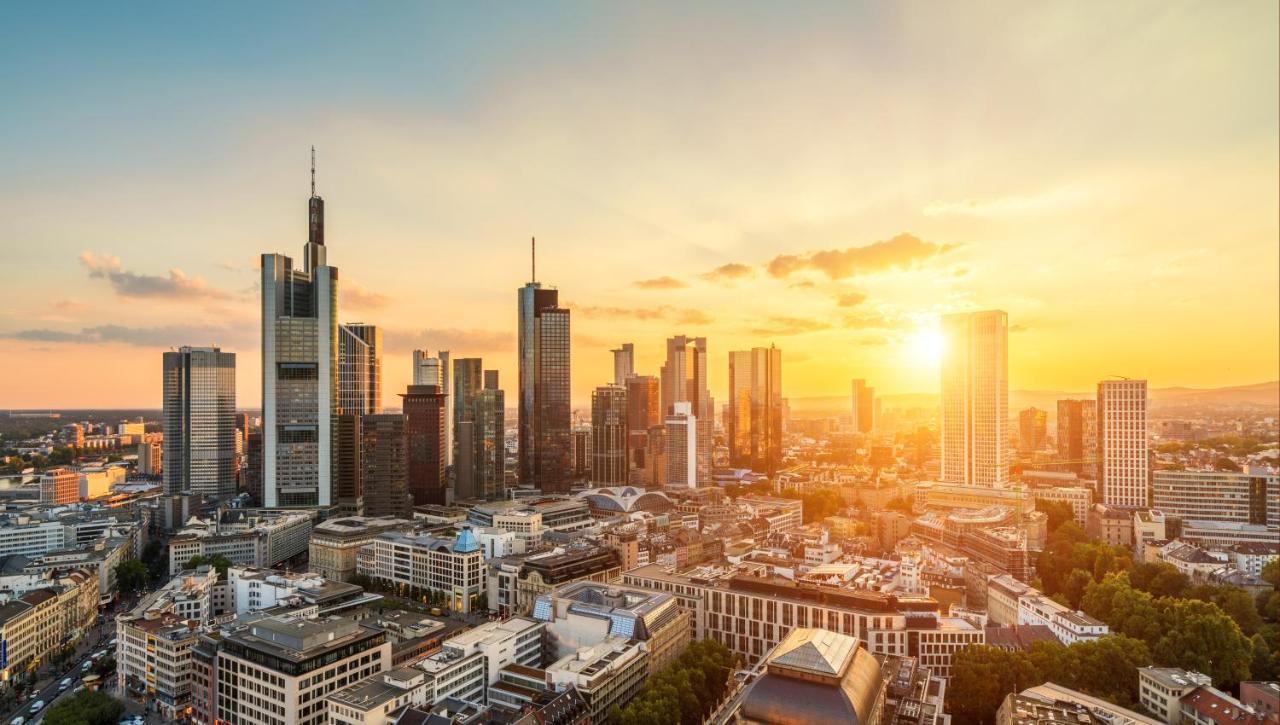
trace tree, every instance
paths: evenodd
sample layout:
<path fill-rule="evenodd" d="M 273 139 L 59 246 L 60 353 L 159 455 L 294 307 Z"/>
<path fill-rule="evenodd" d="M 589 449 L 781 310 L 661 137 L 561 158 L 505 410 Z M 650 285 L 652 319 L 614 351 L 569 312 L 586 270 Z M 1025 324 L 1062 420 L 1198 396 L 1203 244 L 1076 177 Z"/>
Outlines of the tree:
<path fill-rule="evenodd" d="M 1254 680 L 1269 681 L 1276 680 L 1280 675 L 1275 666 L 1275 661 L 1270 647 L 1262 634 L 1255 634 L 1251 641 L 1252 651 L 1251 655 L 1250 678 Z"/>
<path fill-rule="evenodd" d="M 884 508 L 888 511 L 898 511 L 909 516 L 913 515 L 914 509 L 914 496 L 910 495 L 905 497 L 895 496 L 887 501 Z"/>
<path fill-rule="evenodd" d="M 116 669 L 116 662 L 113 656 L 104 656 L 94 663 L 92 667 L 93 672 L 104 679 Z"/>
<path fill-rule="evenodd" d="M 44 721 L 48 725 L 114 725 L 125 710 L 125 704 L 103 692 L 84 690 L 68 698 L 64 698 L 53 704 L 47 712 Z"/>
<path fill-rule="evenodd" d="M 1213 463 L 1214 470 L 1226 472 L 1240 472 L 1240 466 L 1229 457 L 1219 456 Z"/>
<path fill-rule="evenodd" d="M 1224 611 L 1235 622 L 1246 637 L 1250 637 L 1257 633 L 1263 626 L 1262 617 L 1256 607 L 1254 599 L 1248 592 L 1241 588 L 1229 586 L 1215 587 L 1210 600 Z"/>
<path fill-rule="evenodd" d="M 1074 522 L 1074 510 L 1070 504 L 1064 501 L 1052 501 L 1047 499 L 1035 498 L 1035 509 L 1045 513 L 1047 517 L 1047 530 L 1051 533 L 1055 531 L 1066 522 Z"/>
<path fill-rule="evenodd" d="M 1148 593 L 1155 597 L 1184 597 L 1191 586 L 1190 579 L 1175 567 L 1167 562 L 1139 562 L 1134 564 L 1130 572 L 1130 581 L 1132 586 Z"/>
<path fill-rule="evenodd" d="M 218 573 L 220 578 L 226 579 L 228 569 L 233 563 L 223 555 L 219 553 L 209 557 L 198 555 L 191 557 L 187 562 L 184 568 L 190 570 L 207 565 L 215 569 Z"/>
<path fill-rule="evenodd" d="M 149 572 L 147 566 L 136 559 L 118 563 L 115 570 L 118 588 L 123 594 L 132 595 L 145 589 L 148 583 Z"/>
<path fill-rule="evenodd" d="M 1198 600 L 1162 599 L 1160 603 L 1165 612 L 1166 627 L 1152 650 L 1155 661 L 1162 666 L 1170 666 L 1200 672 L 1211 677 L 1215 685 L 1230 686 L 1248 678 L 1252 654 L 1250 642 L 1240 630 L 1239 626 L 1215 604 Z"/>
<path fill-rule="evenodd" d="M 1006 696 L 1045 681 L 1033 658 L 992 646 L 982 645 L 963 648 L 953 656 L 951 684 L 948 688 L 947 704 L 955 722 L 985 724 L 994 722 L 995 715 Z"/>

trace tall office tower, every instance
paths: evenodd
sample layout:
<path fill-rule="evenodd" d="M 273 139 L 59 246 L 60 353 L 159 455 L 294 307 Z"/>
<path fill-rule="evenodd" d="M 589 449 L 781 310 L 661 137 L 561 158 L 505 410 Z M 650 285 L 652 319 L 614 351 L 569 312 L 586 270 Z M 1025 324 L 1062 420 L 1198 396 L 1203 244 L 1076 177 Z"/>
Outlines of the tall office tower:
<path fill-rule="evenodd" d="M 235 353 L 222 353 L 218 348 L 183 347 L 163 354 L 163 481 L 167 494 L 191 493 L 224 496 L 234 495 L 236 487 L 235 456 Z"/>
<path fill-rule="evenodd" d="M 856 432 L 867 434 L 874 430 L 876 422 L 875 412 L 876 408 L 876 399 L 874 393 L 874 387 L 867 386 L 865 379 L 853 379 L 852 384 L 852 415 L 853 427 Z"/>
<path fill-rule="evenodd" d="M 944 350 L 941 367 L 942 433 L 942 478 L 945 482 L 988 487 L 1004 487 L 1008 482 L 1008 444 L 1007 315 L 1003 310 L 943 315 Z"/>
<path fill-rule="evenodd" d="M 338 269 L 327 265 L 324 238 L 324 201 L 315 192 L 313 159 L 308 235 L 302 269 L 294 269 L 292 259 L 282 254 L 262 254 L 261 271 L 262 309 L 263 505 L 269 507 L 327 507 L 333 503 L 332 477 L 333 449 L 333 418 L 337 411 L 338 356 L 338 328 L 337 321 Z"/>
<path fill-rule="evenodd" d="M 1032 407 L 1019 412 L 1019 433 L 1018 446 L 1020 451 L 1024 453 L 1030 453 L 1041 450 L 1044 445 L 1047 435 L 1047 411 Z"/>
<path fill-rule="evenodd" d="M 614 366 L 614 378 L 613 385 L 618 386 L 625 386 L 627 381 L 634 373 L 634 343 L 624 343 L 618 348 L 612 350 Z"/>
<path fill-rule="evenodd" d="M 476 396 L 483 387 L 482 358 L 460 358 L 453 361 L 453 382 L 450 417 L 452 456 L 455 468 L 455 476 L 462 467 L 469 465 L 472 461 L 463 462 L 460 458 L 474 455 L 474 436 L 463 445 L 459 440 L 463 426 L 474 422 Z M 475 495 L 473 491 L 469 497 Z"/>
<path fill-rule="evenodd" d="M 746 351 L 735 351 L 729 353 L 729 382 L 730 398 L 726 428 L 728 433 L 731 464 L 774 475 L 781 464 L 782 412 L 781 373 L 781 351 L 775 347 L 759 347 Z"/>
<path fill-rule="evenodd" d="M 382 334 L 376 326 L 362 323 L 339 324 L 339 364 L 338 405 L 341 412 L 363 415 L 381 412 L 382 408 L 381 364 Z"/>
<path fill-rule="evenodd" d="M 361 419 L 361 459 L 364 490 L 364 515 L 372 517 L 391 516 L 408 520 L 413 518 L 413 498 L 408 490 L 408 477 L 410 437 L 407 433 L 407 414 L 368 414 Z"/>
<path fill-rule="evenodd" d="M 672 413 L 665 418 L 665 459 L 666 469 L 665 486 L 671 488 L 698 488 L 697 465 L 698 429 L 696 416 L 692 415 L 692 404 L 687 401 L 679 401 L 674 404 Z"/>
<path fill-rule="evenodd" d="M 484 387 L 476 397 L 473 429 L 475 457 L 475 496 L 490 499 L 502 498 L 505 493 L 505 393 L 498 386 L 498 370 L 485 370 L 484 375 Z"/>
<path fill-rule="evenodd" d="M 40 504 L 56 505 L 73 504 L 79 502 L 79 475 L 76 471 L 65 468 L 55 468 L 44 471 L 40 478 Z"/>
<path fill-rule="evenodd" d="M 407 486 L 414 505 L 432 504 L 447 505 L 449 501 L 445 463 L 446 400 L 441 385 L 410 385 L 406 393 L 402 394 L 408 452 Z"/>
<path fill-rule="evenodd" d="M 414 350 L 412 354 L 413 364 L 413 385 L 441 385 L 446 398 L 446 405 L 450 405 L 452 398 L 452 369 L 450 361 L 450 351 L 440 350 L 433 359 L 426 350 Z M 450 424 L 446 429 L 446 466 L 454 465 L 454 427 Z"/>
<path fill-rule="evenodd" d="M 574 480 L 582 480 L 590 476 L 591 469 L 591 450 L 592 438 L 590 429 L 585 426 L 577 426 L 571 432 L 571 475 Z"/>
<path fill-rule="evenodd" d="M 558 290 L 543 287 L 535 278 L 518 291 L 518 478 L 520 485 L 537 488 L 546 493 L 569 492 L 571 482 L 570 311 L 558 306 Z"/>
<path fill-rule="evenodd" d="M 1109 380 L 1097 383 L 1098 484 L 1102 503 L 1117 506 L 1140 507 L 1148 506 L 1149 472 L 1147 425 L 1147 380 Z"/>
<path fill-rule="evenodd" d="M 660 427 L 663 423 L 663 416 L 661 407 L 659 379 L 655 376 L 633 376 L 626 383 L 628 414 L 628 445 L 629 468 L 633 470 L 642 470 L 648 468 L 649 464 L 646 454 L 649 448 L 649 431 L 656 426 Z"/>
<path fill-rule="evenodd" d="M 263 434 L 261 429 L 255 429 L 248 434 L 245 444 L 245 452 L 246 466 L 243 472 L 243 485 L 250 496 L 255 506 L 260 506 L 264 500 L 263 475 L 264 465 Z"/>
<path fill-rule="evenodd" d="M 608 385 L 595 388 L 592 395 L 592 411 L 591 480 L 594 485 L 618 485 L 628 483 L 627 445 L 628 435 L 628 412 L 627 389 L 619 385 Z"/>
<path fill-rule="evenodd" d="M 335 500 L 340 516 L 365 516 L 364 491 L 364 465 L 362 455 L 364 443 L 362 422 L 365 416 L 357 413 L 342 413 L 334 417 L 334 443 L 336 454 L 334 473 Z"/>
<path fill-rule="evenodd" d="M 152 476 L 161 475 L 163 468 L 163 442 L 154 440 L 145 440 L 138 445 L 138 472 L 145 476 Z"/>
<path fill-rule="evenodd" d="M 1058 458 L 1065 469 L 1091 477 L 1096 476 L 1097 464 L 1097 416 L 1095 400 L 1058 400 L 1057 405 L 1057 428 L 1056 432 Z"/>
<path fill-rule="evenodd" d="M 696 476 L 699 481 L 708 482 L 711 476 L 711 457 L 714 427 L 713 403 L 707 385 L 707 338 L 689 338 L 682 335 L 667 339 L 666 361 L 661 372 L 662 399 L 664 415 L 673 415 L 675 402 L 690 402 L 692 414 L 697 421 Z"/>

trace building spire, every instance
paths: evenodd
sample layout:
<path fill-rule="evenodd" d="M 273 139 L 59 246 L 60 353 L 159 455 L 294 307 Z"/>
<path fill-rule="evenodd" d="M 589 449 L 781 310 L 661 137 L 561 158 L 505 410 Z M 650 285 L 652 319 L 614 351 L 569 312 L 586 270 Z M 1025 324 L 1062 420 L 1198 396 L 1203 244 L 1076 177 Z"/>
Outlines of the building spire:
<path fill-rule="evenodd" d="M 531 237 L 531 282 L 536 283 L 536 237 Z"/>
<path fill-rule="evenodd" d="M 315 192 L 315 148 L 313 144 L 311 147 L 311 196 L 315 197 L 316 193 Z"/>

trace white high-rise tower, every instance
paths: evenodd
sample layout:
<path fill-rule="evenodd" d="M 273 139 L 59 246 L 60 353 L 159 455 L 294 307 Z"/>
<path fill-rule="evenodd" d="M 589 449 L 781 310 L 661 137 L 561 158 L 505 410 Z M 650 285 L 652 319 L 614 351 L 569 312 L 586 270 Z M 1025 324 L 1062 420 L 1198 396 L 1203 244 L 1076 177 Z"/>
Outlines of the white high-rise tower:
<path fill-rule="evenodd" d="M 941 370 L 942 436 L 942 479 L 946 482 L 989 487 L 1004 487 L 1008 482 L 1008 436 L 1007 313 L 994 310 L 942 316 L 944 348 Z"/>

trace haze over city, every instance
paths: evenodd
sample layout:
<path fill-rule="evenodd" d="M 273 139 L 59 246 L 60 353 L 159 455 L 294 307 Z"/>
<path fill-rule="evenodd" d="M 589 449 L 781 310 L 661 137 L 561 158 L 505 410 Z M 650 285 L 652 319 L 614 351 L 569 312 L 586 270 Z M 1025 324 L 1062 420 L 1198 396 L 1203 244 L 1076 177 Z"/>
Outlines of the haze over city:
<path fill-rule="evenodd" d="M 633 341 L 637 369 L 657 369 L 671 334 L 709 338 L 711 394 L 724 400 L 727 351 L 774 344 L 784 350 L 787 396 L 846 396 L 850 377 L 873 379 L 882 395 L 937 392 L 938 316 L 983 308 L 1008 311 L 1010 388 L 1087 392 L 1107 374 L 1147 378 L 1153 388 L 1245 385 L 1275 380 L 1280 363 L 1276 6 L 1271 3 L 1156 3 L 1102 5 L 1086 16 L 1052 4 L 829 6 L 807 12 L 756 3 L 633 6 L 341 7 L 280 3 L 233 14 L 227 7 L 157 6 L 140 18 L 107 6 L 83 5 L 72 22 L 53 7 L 9 7 L 0 31 L 6 113 L 0 115 L 0 233 L 7 300 L 0 318 L 0 404 L 7 408 L 160 407 L 160 351 L 180 345 L 213 345 L 238 353 L 237 402 L 255 408 L 261 395 L 258 254 L 296 254 L 305 240 L 310 146 L 318 148 L 317 192 L 326 198 L 329 262 L 342 269 L 341 320 L 376 322 L 385 332 L 383 403 L 398 406 L 415 347 L 482 357 L 508 381 L 515 379 L 515 290 L 530 279 L 529 238 L 538 238 L 537 275 L 573 313 L 573 403 L 580 408 L 611 374 L 610 347 Z"/>

